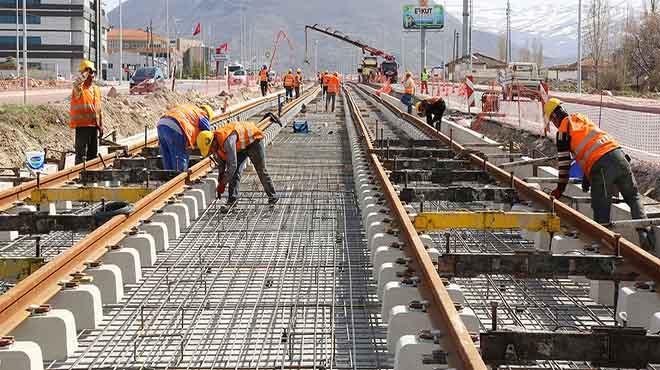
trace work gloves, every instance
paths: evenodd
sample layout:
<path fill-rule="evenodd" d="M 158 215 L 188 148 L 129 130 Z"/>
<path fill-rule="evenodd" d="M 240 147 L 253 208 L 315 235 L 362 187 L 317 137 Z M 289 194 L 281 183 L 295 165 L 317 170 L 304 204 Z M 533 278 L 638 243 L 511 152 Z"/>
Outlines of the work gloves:
<path fill-rule="evenodd" d="M 225 185 L 223 181 L 220 181 L 216 189 L 217 193 L 217 198 L 220 199 L 225 190 Z"/>
<path fill-rule="evenodd" d="M 582 191 L 586 193 L 590 191 L 590 185 L 591 187 L 589 180 L 585 178 L 583 178 L 581 183 Z"/>

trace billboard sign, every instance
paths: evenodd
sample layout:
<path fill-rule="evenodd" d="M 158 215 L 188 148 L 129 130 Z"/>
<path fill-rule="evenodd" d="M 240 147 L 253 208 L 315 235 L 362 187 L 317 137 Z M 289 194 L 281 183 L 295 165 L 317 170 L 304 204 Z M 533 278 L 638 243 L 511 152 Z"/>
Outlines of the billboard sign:
<path fill-rule="evenodd" d="M 403 5 L 403 28 L 406 30 L 416 30 L 423 29 L 442 30 L 444 27 L 444 16 L 445 18 L 444 7 L 441 5 L 425 6 L 409 5 Z"/>

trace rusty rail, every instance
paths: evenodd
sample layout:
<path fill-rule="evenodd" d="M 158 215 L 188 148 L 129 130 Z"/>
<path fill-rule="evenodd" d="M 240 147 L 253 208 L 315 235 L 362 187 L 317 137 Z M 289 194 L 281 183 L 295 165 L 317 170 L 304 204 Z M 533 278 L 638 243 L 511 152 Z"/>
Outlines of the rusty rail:
<path fill-rule="evenodd" d="M 376 154 L 373 151 L 373 146 L 369 132 L 350 93 L 344 87 L 344 93 L 348 103 L 353 119 L 357 124 L 359 133 L 366 143 L 370 153 L 368 157 L 373 167 L 376 177 L 380 183 L 392 211 L 400 224 L 401 232 L 407 243 L 406 251 L 413 259 L 416 265 L 414 270 L 419 274 L 422 282 L 419 287 L 423 297 L 431 302 L 428 312 L 435 325 L 443 330 L 446 335 L 442 340 L 447 351 L 451 353 L 449 360 L 450 364 L 456 367 L 467 370 L 486 370 L 487 368 L 474 344 L 470 335 L 459 316 L 453 302 L 443 284 L 416 230 Z"/>
<path fill-rule="evenodd" d="M 55 187 L 64 183 L 78 178 L 80 173 L 85 169 L 90 170 L 101 168 L 111 163 L 121 155 L 121 152 L 114 152 L 104 156 L 95 158 L 70 168 L 59 171 L 53 174 L 42 177 L 37 181 L 36 179 L 2 191 L 0 191 L 0 211 L 6 210 L 12 207 L 14 202 L 22 200 L 30 196 L 31 192 L 40 187 Z M 271 97 L 256 99 L 232 111 L 228 111 L 213 118 L 213 123 L 224 120 L 251 109 L 257 106 L 277 99 L 276 95 Z M 144 147 L 154 145 L 158 142 L 157 137 L 153 137 L 144 142 L 137 143 L 129 146 L 128 153 L 132 155 L 140 152 Z"/>
<path fill-rule="evenodd" d="M 40 304 L 46 302 L 60 290 L 59 281 L 68 280 L 70 273 L 83 270 L 85 262 L 98 260 L 101 256 L 105 254 L 108 246 L 114 245 L 124 238 L 124 232 L 128 231 L 141 220 L 149 218 L 155 209 L 162 207 L 171 197 L 183 191 L 187 184 L 203 176 L 212 169 L 212 160 L 206 158 L 194 166 L 186 173 L 181 174 L 164 184 L 141 200 L 134 204 L 134 211 L 128 215 L 118 215 L 96 229 L 70 248 L 36 271 L 0 297 L 0 336 L 7 335 L 29 315 L 25 308 L 32 304 Z M 282 112 L 286 113 L 297 104 L 313 94 L 318 93 L 318 88 L 309 91 L 285 106 Z M 253 103 L 249 104 L 239 110 L 219 117 L 215 121 L 219 121 L 254 107 Z M 271 123 L 270 118 L 266 118 L 258 123 L 260 128 L 265 129 L 269 127 Z M 262 103 L 272 98 L 257 101 Z"/>
<path fill-rule="evenodd" d="M 502 169 L 475 154 L 469 154 L 468 158 L 477 168 L 482 168 L 496 180 L 513 188 L 523 197 L 543 206 L 548 210 L 552 210 L 564 221 L 568 222 L 582 232 L 594 239 L 601 242 L 614 253 L 618 251 L 630 265 L 647 277 L 660 283 L 660 259 L 628 240 L 602 226 L 578 211 L 557 200 L 540 190 L 530 187 L 528 183 L 517 177 L 512 173 Z M 423 132 L 430 137 L 441 141 L 457 152 L 463 152 L 465 148 L 451 138 L 429 126 L 423 121 L 412 115 L 406 113 L 388 101 L 363 88 L 358 87 L 364 92 L 370 95 L 394 113 Z"/>

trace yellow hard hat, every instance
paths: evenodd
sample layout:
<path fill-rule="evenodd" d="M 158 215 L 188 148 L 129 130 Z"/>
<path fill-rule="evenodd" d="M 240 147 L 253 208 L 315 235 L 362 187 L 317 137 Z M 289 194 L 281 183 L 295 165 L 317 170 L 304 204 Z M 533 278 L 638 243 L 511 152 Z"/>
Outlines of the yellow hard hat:
<path fill-rule="evenodd" d="M 96 69 L 94 63 L 88 60 L 82 60 L 80 63 L 79 68 L 79 72 L 83 72 L 87 69 L 91 69 L 92 71 L 96 72 Z"/>
<path fill-rule="evenodd" d="M 300 67 L 299 69 L 298 67 L 297 72 L 300 73 L 301 71 Z"/>
<path fill-rule="evenodd" d="M 416 110 L 420 113 L 421 113 L 425 111 L 425 108 L 421 101 L 416 103 Z"/>
<path fill-rule="evenodd" d="M 200 108 L 204 110 L 207 114 L 209 120 L 212 120 L 214 117 L 214 110 L 208 105 L 201 105 Z"/>
<path fill-rule="evenodd" d="M 288 69 L 288 73 L 292 73 L 292 69 Z"/>
<path fill-rule="evenodd" d="M 204 157 L 208 156 L 214 137 L 213 131 L 203 131 L 199 133 L 196 142 L 197 146 L 200 150 L 201 155 Z"/>
<path fill-rule="evenodd" d="M 553 113 L 555 109 L 561 105 L 561 101 L 556 98 L 552 98 L 548 100 L 544 106 L 544 114 L 546 121 L 549 121 L 550 119 L 551 114 Z"/>

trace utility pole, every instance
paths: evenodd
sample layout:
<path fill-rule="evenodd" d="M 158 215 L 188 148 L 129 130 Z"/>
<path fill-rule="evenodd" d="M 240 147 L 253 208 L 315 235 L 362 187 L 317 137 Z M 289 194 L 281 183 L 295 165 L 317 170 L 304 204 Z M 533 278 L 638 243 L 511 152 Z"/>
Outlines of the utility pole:
<path fill-rule="evenodd" d="M 123 65 L 123 32 L 122 9 L 122 4 L 123 0 L 119 0 L 119 50 L 120 58 L 119 56 L 120 64 L 119 68 L 120 70 L 120 86 L 122 85 L 123 79 L 124 70 Z"/>
<path fill-rule="evenodd" d="M 580 94 L 582 93 L 582 44 L 581 40 L 582 38 L 582 29 L 581 31 L 582 25 L 581 15 L 582 9 L 582 0 L 578 0 L 578 33 L 577 38 L 578 38 L 577 42 L 578 46 L 577 69 L 577 93 Z"/>
<path fill-rule="evenodd" d="M 170 50 L 171 46 L 170 34 L 169 25 L 169 0 L 165 0 L 166 4 L 166 28 L 167 50 L 167 60 L 168 66 L 167 71 L 169 79 L 170 78 L 172 78 L 172 73 L 171 54 Z"/>
<path fill-rule="evenodd" d="M 470 0 L 470 6 L 469 27 L 469 73 L 471 74 L 473 73 L 472 68 L 473 70 L 473 53 L 472 42 L 473 20 L 473 0 Z"/>
<path fill-rule="evenodd" d="M 423 70 L 426 64 L 426 31 L 423 27 L 420 30 L 420 47 L 421 51 L 420 58 L 420 68 L 419 72 L 421 73 Z"/>
<path fill-rule="evenodd" d="M 23 52 L 24 84 L 24 97 L 23 102 L 25 106 L 27 103 L 28 77 L 28 63 L 27 40 L 28 40 L 27 33 L 27 1 L 23 0 Z"/>
<path fill-rule="evenodd" d="M 16 78 L 20 78 L 20 57 L 19 34 L 20 36 L 19 27 L 19 0 L 16 0 L 16 62 L 15 60 L 16 66 Z"/>
<path fill-rule="evenodd" d="M 468 35 L 469 19 L 470 15 L 469 10 L 469 0 L 463 0 L 463 28 L 462 37 L 463 35 L 462 44 L 462 56 L 468 56 Z"/>
<path fill-rule="evenodd" d="M 315 60 L 314 64 L 315 74 L 318 74 L 318 48 L 319 40 L 315 40 Z"/>
<path fill-rule="evenodd" d="M 506 56 L 506 62 L 508 65 L 511 61 L 512 56 L 511 53 L 512 48 L 511 29 L 511 17 L 510 19 L 511 13 L 510 2 L 511 1 L 507 0 L 506 19 L 506 48 L 505 52 Z"/>

